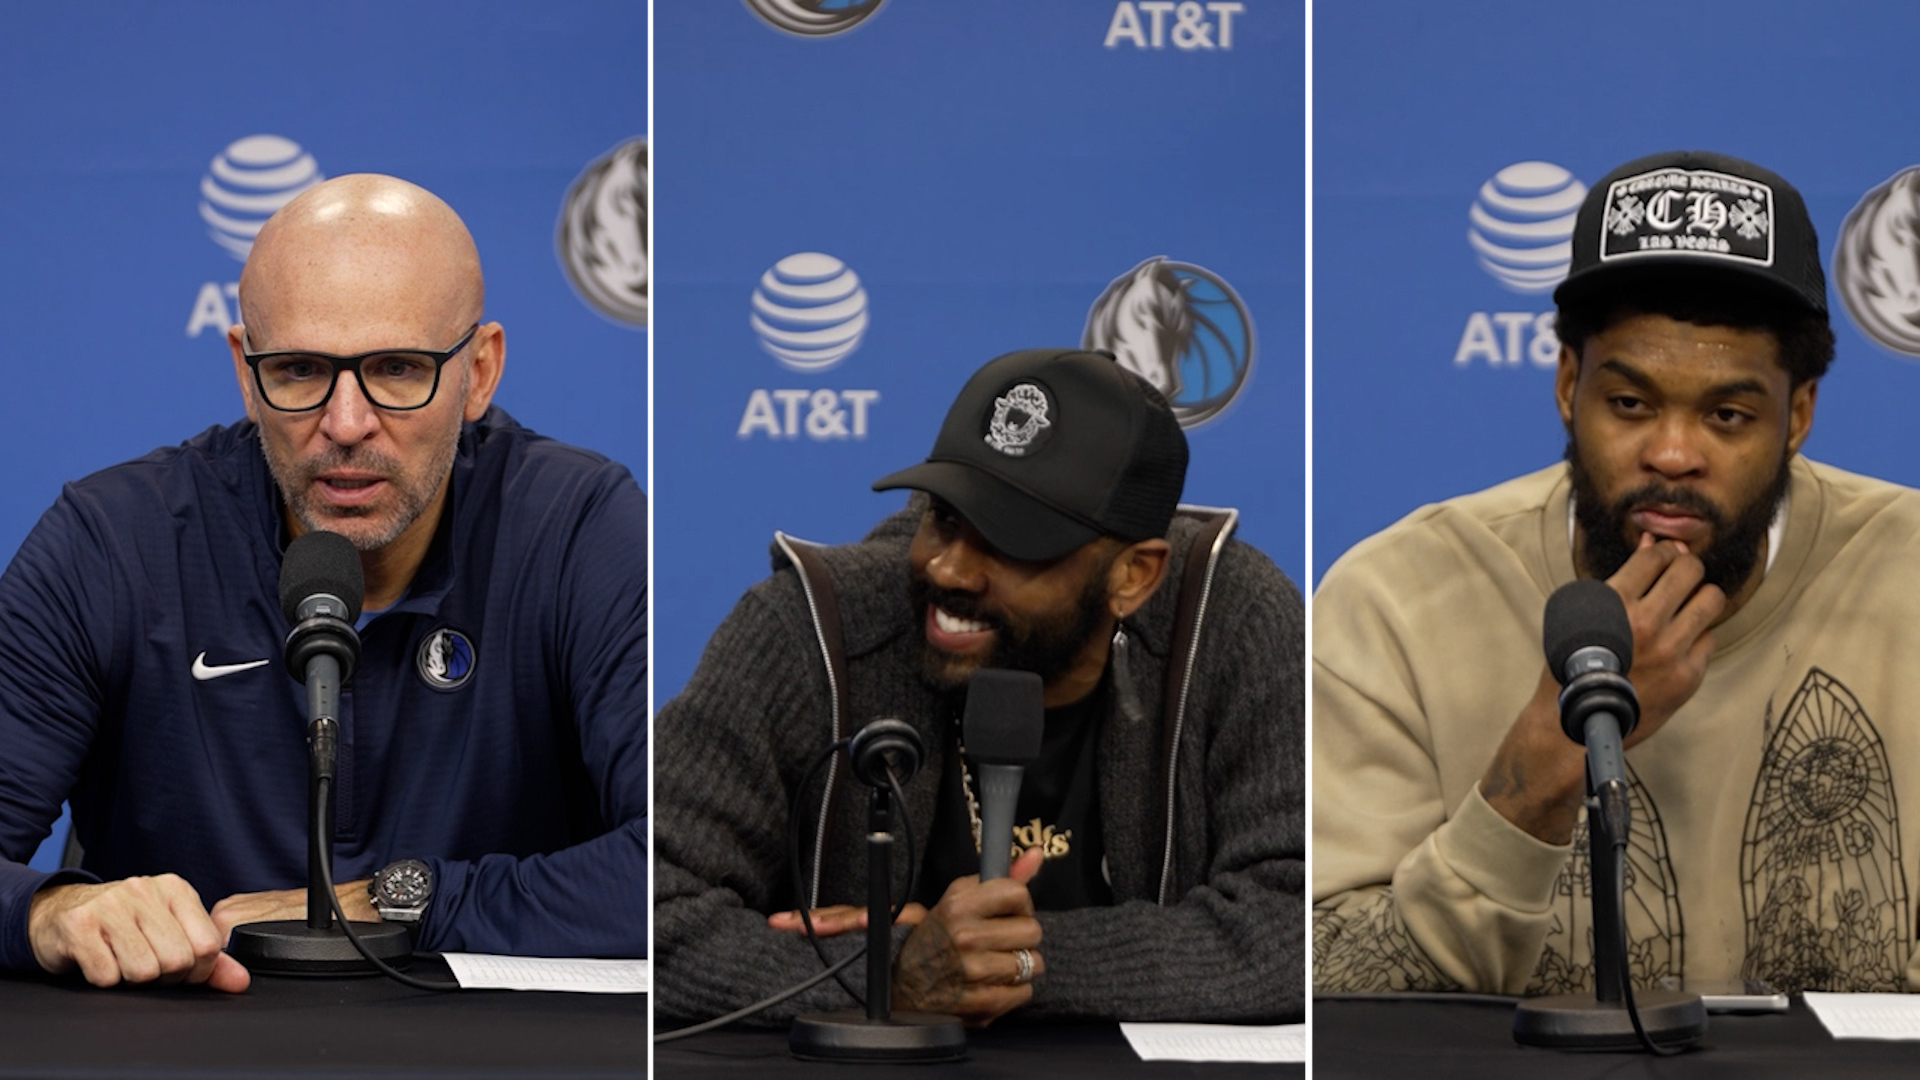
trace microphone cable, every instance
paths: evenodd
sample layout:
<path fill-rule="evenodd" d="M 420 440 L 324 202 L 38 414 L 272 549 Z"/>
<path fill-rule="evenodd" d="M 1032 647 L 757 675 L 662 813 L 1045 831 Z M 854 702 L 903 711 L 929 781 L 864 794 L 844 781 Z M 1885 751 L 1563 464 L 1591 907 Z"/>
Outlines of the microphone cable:
<path fill-rule="evenodd" d="M 821 983 L 829 977 L 838 977 L 841 971 L 865 955 L 865 946 L 821 972 L 770 997 L 723 1016 L 690 1026 L 654 1035 L 651 1041 L 656 1045 L 704 1033 L 748 1017 L 787 1000 Z"/>
<path fill-rule="evenodd" d="M 852 739 L 841 739 L 829 744 L 811 765 L 793 796 L 789 822 L 789 853 L 795 876 L 796 904 L 808 939 L 824 966 L 824 970 L 769 997 L 722 1016 L 653 1036 L 651 1042 L 656 1045 L 698 1035 L 749 1017 L 786 1001 L 831 978 L 835 979 L 857 1004 L 864 1008 L 864 997 L 847 984 L 842 971 L 865 956 L 867 950 L 864 944 L 837 962 L 830 959 L 815 932 L 809 914 L 806 874 L 801 862 L 800 823 L 806 792 L 821 768 L 834 754 L 846 748 Z M 906 838 L 909 870 L 907 890 L 888 915 L 890 924 L 896 920 L 908 902 L 918 881 L 917 850 L 904 792 L 893 769 L 889 765 L 886 778 L 896 806 L 900 827 Z"/>
<path fill-rule="evenodd" d="M 1637 1037 L 1648 1052 L 1657 1056 L 1676 1056 L 1686 1051 L 1687 1046 L 1662 1046 L 1654 1041 L 1645 1030 L 1635 1002 L 1631 974 L 1630 970 L 1621 972 L 1621 985 L 1625 1008 Z M 1619 906 L 1619 917 L 1615 928 L 1618 945 L 1618 954 L 1623 965 L 1629 966 L 1628 938 L 1625 905 Z M 1614 881 L 1618 887 L 1624 883 L 1626 841 L 1617 838 L 1612 845 L 1611 857 L 1614 861 Z"/>
<path fill-rule="evenodd" d="M 448 982 L 421 979 L 397 970 L 371 952 L 359 938 L 343 911 L 336 893 L 331 868 L 331 854 L 326 852 L 324 857 L 317 860 L 323 885 L 332 911 L 347 939 L 359 953 L 381 973 L 394 980 L 413 988 L 439 992 L 458 991 L 465 989 L 457 982 Z M 316 780 L 315 821 L 316 836 L 325 836 L 325 809 L 332 781 L 324 776 Z"/>
<path fill-rule="evenodd" d="M 793 869 L 796 905 L 806 937 L 824 967 L 832 970 L 834 979 L 857 1005 L 865 1007 L 865 997 L 855 990 L 840 972 L 844 966 L 837 968 L 827 955 L 816 933 L 810 916 L 811 896 L 807 887 L 808 876 L 802 858 L 800 809 L 805 803 L 806 793 L 821 769 L 834 755 L 850 745 L 852 739 L 841 739 L 830 743 L 813 761 L 791 800 L 789 819 L 789 864 Z M 863 947 L 856 955 L 864 955 Z"/>

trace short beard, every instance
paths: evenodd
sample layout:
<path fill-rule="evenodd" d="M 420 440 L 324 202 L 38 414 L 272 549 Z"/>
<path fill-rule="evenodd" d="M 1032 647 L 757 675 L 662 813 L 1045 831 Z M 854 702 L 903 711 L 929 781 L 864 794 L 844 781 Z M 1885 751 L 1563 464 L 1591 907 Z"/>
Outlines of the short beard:
<path fill-rule="evenodd" d="M 982 622 L 996 631 L 994 651 L 977 666 L 966 666 L 936 647 L 921 633 L 919 675 L 923 683 L 938 692 L 949 693 L 963 688 L 975 670 L 989 668 L 1034 672 L 1047 684 L 1069 671 L 1094 635 L 1101 631 L 1106 614 L 1108 574 L 1118 552 L 1113 552 L 1094 569 L 1072 607 L 1033 622 L 1024 634 L 1012 638 L 1005 620 L 982 606 L 976 597 L 935 587 L 921 575 L 910 575 L 909 594 L 913 609 L 923 621 L 930 604 L 957 616 Z"/>
<path fill-rule="evenodd" d="M 332 531 L 348 539 L 359 552 L 375 552 L 392 543 L 419 518 L 449 477 L 457 453 L 462 426 L 460 414 L 456 413 L 453 424 L 430 444 L 424 474 L 427 483 L 415 487 L 397 458 L 361 447 L 348 448 L 332 445 L 318 457 L 306 462 L 279 459 L 266 437 L 264 425 L 257 428 L 260 448 L 288 509 L 307 531 Z M 367 520 L 368 513 L 360 508 L 331 508 L 319 512 L 308 494 L 316 477 L 327 470 L 352 464 L 387 476 L 395 497 L 391 520 L 377 531 L 354 527 Z M 466 401 L 472 371 L 469 367 L 461 377 L 459 400 Z"/>
<path fill-rule="evenodd" d="M 1636 546 L 1628 538 L 1628 518 L 1635 507 L 1652 503 L 1670 504 L 1698 514 L 1710 524 L 1712 539 L 1706 550 L 1693 552 L 1705 566 L 1704 584 L 1716 585 L 1731 597 L 1748 582 L 1758 562 L 1762 542 L 1788 489 L 1791 476 L 1785 451 L 1769 483 L 1754 499 L 1729 518 L 1726 512 L 1692 489 L 1649 482 L 1608 504 L 1598 490 L 1572 438 L 1565 449 L 1575 501 L 1575 518 L 1583 540 L 1582 555 L 1586 571 L 1599 580 L 1612 577 L 1634 552 Z"/>

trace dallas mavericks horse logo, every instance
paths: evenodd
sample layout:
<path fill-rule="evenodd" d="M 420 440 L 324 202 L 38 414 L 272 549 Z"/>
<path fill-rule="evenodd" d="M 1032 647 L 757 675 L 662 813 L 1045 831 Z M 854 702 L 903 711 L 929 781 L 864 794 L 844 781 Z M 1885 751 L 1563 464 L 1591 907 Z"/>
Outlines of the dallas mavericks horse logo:
<path fill-rule="evenodd" d="M 645 139 L 637 137 L 625 141 L 587 166 L 568 189 L 556 229 L 556 252 L 569 281 L 583 298 L 607 318 L 635 327 L 646 326 L 649 312 L 647 183 L 648 151 Z"/>
<path fill-rule="evenodd" d="M 831 36 L 851 29 L 872 15 L 886 0 L 746 0 L 747 6 L 769 24 L 789 33 L 811 37 Z"/>
<path fill-rule="evenodd" d="M 1909 357 L 1920 357 L 1920 165 L 1904 169 L 1863 196 L 1845 218 L 1833 256 L 1834 287 L 1857 326 L 1872 340 Z"/>
<path fill-rule="evenodd" d="M 1084 349 L 1111 351 L 1122 366 L 1142 377 L 1167 397 L 1183 427 L 1193 427 L 1218 416 L 1244 387 L 1254 360 L 1254 335 L 1250 317 L 1241 299 L 1223 279 L 1199 266 L 1158 256 L 1147 259 L 1111 282 L 1090 307 L 1082 342 Z"/>
<path fill-rule="evenodd" d="M 422 679 L 431 687 L 442 690 L 454 690 L 465 684 L 472 676 L 474 665 L 474 652 L 471 642 L 463 633 L 449 627 L 442 627 L 428 634 L 421 642 L 417 656 L 417 669 Z"/>

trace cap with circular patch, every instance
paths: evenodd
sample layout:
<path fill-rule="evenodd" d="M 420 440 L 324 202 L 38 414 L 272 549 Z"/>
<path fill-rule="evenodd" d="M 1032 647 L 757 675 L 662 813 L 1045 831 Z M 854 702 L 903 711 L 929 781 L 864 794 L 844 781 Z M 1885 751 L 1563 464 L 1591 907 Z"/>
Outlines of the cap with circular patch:
<path fill-rule="evenodd" d="M 1680 269 L 1741 275 L 1818 314 L 1827 313 L 1825 278 L 1819 255 L 1817 236 L 1800 193 L 1776 173 L 1748 161 L 1708 151 L 1670 151 L 1636 159 L 1613 170 L 1591 188 L 1576 215 L 1569 276 L 1553 292 L 1557 303 L 1629 274 Z"/>
<path fill-rule="evenodd" d="M 1188 460 L 1186 439 L 1168 402 L 1146 382 L 1119 366 L 1109 354 L 1064 348 L 1022 350 L 991 360 L 968 380 L 949 411 L 926 461 L 875 481 L 874 491 L 912 487 L 947 501 L 1000 552 L 1021 560 L 1052 560 L 1104 534 L 1130 541 L 1163 535 L 1178 504 Z"/>

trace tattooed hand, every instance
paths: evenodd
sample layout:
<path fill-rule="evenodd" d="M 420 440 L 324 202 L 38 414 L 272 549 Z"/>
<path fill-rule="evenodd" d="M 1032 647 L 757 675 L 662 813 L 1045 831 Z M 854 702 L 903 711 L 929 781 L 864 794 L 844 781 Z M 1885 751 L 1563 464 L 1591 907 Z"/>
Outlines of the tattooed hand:
<path fill-rule="evenodd" d="M 955 880 L 906 940 L 894 965 L 893 1005 L 895 1009 L 952 1014 L 971 1026 L 982 1026 L 1032 999 L 1031 981 L 1021 981 L 1017 950 L 1028 949 L 1035 979 L 1046 970 L 1039 949 L 1041 931 L 1026 884 L 1039 870 L 1044 857 L 1037 849 L 1029 849 L 1012 863 L 1009 877 L 983 882 L 972 876 Z"/>
<path fill-rule="evenodd" d="M 1727 598 L 1719 587 L 1701 584 L 1705 566 L 1684 544 L 1643 534 L 1638 549 L 1607 582 L 1623 597 L 1634 634 L 1634 654 L 1630 676 L 1641 705 L 1641 721 L 1624 743 L 1630 747 L 1652 737 L 1699 688 L 1714 647 L 1710 628 L 1726 610 Z M 1558 680 L 1543 667 L 1533 697 L 1509 730 L 1480 784 L 1481 796 L 1501 815 L 1542 841 L 1568 844 L 1585 791 L 1585 750 L 1566 736 L 1559 723 Z"/>

